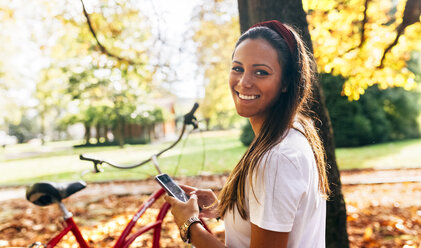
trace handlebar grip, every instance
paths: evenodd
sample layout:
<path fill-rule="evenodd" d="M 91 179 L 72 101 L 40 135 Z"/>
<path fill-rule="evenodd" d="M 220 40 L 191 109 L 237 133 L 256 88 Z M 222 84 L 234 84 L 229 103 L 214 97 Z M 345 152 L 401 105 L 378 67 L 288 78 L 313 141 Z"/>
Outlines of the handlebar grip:
<path fill-rule="evenodd" d="M 195 116 L 194 115 L 195 111 L 198 109 L 199 105 L 198 103 L 195 103 L 193 107 L 190 111 L 190 112 L 184 115 L 184 124 L 192 124 L 195 130 L 198 126 L 196 119 L 197 120 Z"/>
<path fill-rule="evenodd" d="M 184 116 L 190 115 L 194 115 L 195 111 L 198 109 L 199 105 L 197 102 L 195 103 L 194 104 L 192 108 L 189 113 L 188 113 Z"/>
<path fill-rule="evenodd" d="M 83 160 L 90 161 L 96 163 L 101 163 L 102 161 L 102 160 L 92 157 L 88 156 L 85 154 L 80 154 L 79 158 L 81 159 L 79 160 Z"/>

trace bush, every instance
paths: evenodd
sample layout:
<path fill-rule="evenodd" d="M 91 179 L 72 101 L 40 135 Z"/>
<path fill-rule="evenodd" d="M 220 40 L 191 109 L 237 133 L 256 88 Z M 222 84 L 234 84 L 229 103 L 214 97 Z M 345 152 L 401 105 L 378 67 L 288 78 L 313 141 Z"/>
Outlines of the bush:
<path fill-rule="evenodd" d="M 18 143 L 23 143 L 35 138 L 39 137 L 38 132 L 39 134 L 39 126 L 36 121 L 35 121 L 31 118 L 25 115 L 22 119 L 20 123 L 16 125 L 12 124 L 9 124 L 8 129 L 8 133 L 9 135 L 17 137 L 18 141 Z"/>
<path fill-rule="evenodd" d="M 321 80 L 326 98 L 326 103 L 331 119 L 334 132 L 335 140 L 337 147 L 359 146 L 369 144 L 411 138 L 416 138 L 420 136 L 417 120 L 420 113 L 420 107 L 418 101 L 419 93 L 404 90 L 403 88 L 391 88 L 384 90 L 380 90 L 377 86 L 373 86 L 367 89 L 364 95 L 362 95 L 359 101 L 355 101 L 349 102 L 346 96 L 341 96 L 342 85 L 346 79 L 339 76 L 333 76 L 329 74 L 321 74 Z"/>
<path fill-rule="evenodd" d="M 241 141 L 243 145 L 248 146 L 250 145 L 254 138 L 254 133 L 252 129 L 252 127 L 249 121 L 247 120 L 246 124 L 243 126 L 242 131 L 240 137 L 240 141 Z"/>

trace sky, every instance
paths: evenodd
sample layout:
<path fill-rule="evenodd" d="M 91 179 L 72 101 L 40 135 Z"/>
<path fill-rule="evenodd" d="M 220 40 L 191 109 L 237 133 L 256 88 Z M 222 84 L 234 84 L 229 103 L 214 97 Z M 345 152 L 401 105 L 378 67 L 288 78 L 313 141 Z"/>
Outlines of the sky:
<path fill-rule="evenodd" d="M 198 98 L 203 97 L 204 93 L 203 86 L 203 78 L 197 74 L 197 64 L 195 58 L 190 54 L 195 52 L 191 42 L 186 41 L 186 32 L 189 27 L 193 9 L 200 1 L 194 0 L 181 0 L 177 1 L 169 0 L 147 0 L 151 14 L 150 18 L 154 26 L 153 28 L 154 32 L 159 31 L 161 35 L 171 47 L 166 48 L 173 51 L 167 51 L 176 55 L 172 57 L 173 66 L 177 66 L 177 71 L 182 71 L 176 76 L 181 79 L 173 83 L 170 87 L 170 91 L 175 93 L 177 96 L 185 98 Z M 181 50 L 177 48 L 182 48 Z"/>

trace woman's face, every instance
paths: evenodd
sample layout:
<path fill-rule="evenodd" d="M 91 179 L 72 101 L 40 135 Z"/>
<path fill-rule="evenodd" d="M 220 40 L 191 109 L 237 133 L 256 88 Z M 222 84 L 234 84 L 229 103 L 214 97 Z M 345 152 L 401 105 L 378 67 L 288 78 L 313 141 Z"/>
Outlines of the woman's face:
<path fill-rule="evenodd" d="M 267 116 L 269 109 L 278 96 L 280 91 L 281 86 L 282 70 L 278 58 L 277 52 L 268 42 L 263 39 L 247 39 L 238 45 L 234 53 L 232 62 L 231 71 L 229 77 L 229 82 L 233 98 L 238 115 L 249 118 L 251 122 L 256 121 L 263 123 Z"/>

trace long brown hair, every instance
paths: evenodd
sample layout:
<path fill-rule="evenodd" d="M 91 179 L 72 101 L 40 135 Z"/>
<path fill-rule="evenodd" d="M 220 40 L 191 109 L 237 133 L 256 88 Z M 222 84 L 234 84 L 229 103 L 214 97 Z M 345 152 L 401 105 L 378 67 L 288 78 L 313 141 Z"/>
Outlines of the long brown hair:
<path fill-rule="evenodd" d="M 277 51 L 280 64 L 282 68 L 282 88 L 287 88 L 286 92 L 279 92 L 277 98 L 271 107 L 267 118 L 264 122 L 259 133 L 256 136 L 230 175 L 220 194 L 220 202 L 218 206 L 219 214 L 223 217 L 227 211 L 232 209 L 236 206 L 240 215 L 243 219 L 247 219 L 248 217 L 245 205 L 245 188 L 247 176 L 251 186 L 251 180 L 253 172 L 256 169 L 265 153 L 282 140 L 287 131 L 293 127 L 294 118 L 301 124 L 304 129 L 303 133 L 309 142 L 315 157 L 318 170 L 318 183 L 320 192 L 326 199 L 330 192 L 326 172 L 326 161 L 325 154 L 321 140 L 315 128 L 310 114 L 309 105 L 311 101 L 311 85 L 314 78 L 315 63 L 310 53 L 299 36 L 292 28 L 287 26 L 293 34 L 296 41 L 296 51 L 291 52 L 283 38 L 277 33 L 271 29 L 266 27 L 254 27 L 245 32 L 238 40 L 235 49 L 242 42 L 247 39 L 265 39 Z"/>

